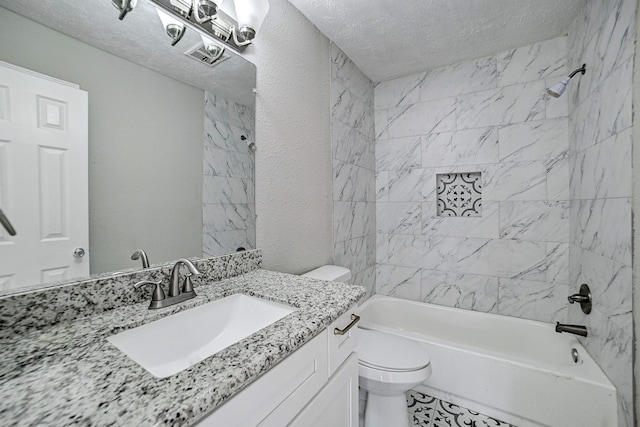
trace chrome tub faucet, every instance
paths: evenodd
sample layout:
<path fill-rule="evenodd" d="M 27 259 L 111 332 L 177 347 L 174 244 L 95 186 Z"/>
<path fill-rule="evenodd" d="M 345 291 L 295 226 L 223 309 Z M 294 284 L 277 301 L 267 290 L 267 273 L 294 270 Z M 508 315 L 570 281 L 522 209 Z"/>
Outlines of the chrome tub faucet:
<path fill-rule="evenodd" d="M 581 325 L 561 324 L 560 322 L 556 322 L 555 331 L 559 333 L 565 332 L 587 337 L 587 329 L 585 326 Z"/>

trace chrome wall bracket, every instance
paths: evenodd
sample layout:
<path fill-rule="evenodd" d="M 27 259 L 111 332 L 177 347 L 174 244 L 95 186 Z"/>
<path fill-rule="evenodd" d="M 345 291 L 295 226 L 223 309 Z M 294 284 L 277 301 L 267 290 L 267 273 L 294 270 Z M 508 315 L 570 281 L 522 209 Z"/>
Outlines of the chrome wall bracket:
<path fill-rule="evenodd" d="M 569 304 L 573 304 L 577 302 L 581 304 L 580 305 L 582 310 L 585 314 L 590 314 L 592 307 L 592 298 L 590 290 L 588 284 L 583 284 L 580 286 L 580 290 L 578 294 L 575 294 L 568 297 Z"/>

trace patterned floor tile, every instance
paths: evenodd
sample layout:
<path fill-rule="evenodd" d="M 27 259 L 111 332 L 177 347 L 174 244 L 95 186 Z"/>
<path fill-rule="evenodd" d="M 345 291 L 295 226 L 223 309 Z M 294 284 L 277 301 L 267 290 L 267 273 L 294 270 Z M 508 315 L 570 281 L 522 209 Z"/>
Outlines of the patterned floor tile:
<path fill-rule="evenodd" d="M 434 411 L 436 407 L 437 399 L 427 395 L 412 390 L 407 393 L 407 405 L 409 413 L 410 422 L 415 426 L 425 427 L 429 426 L 433 416 Z"/>
<path fill-rule="evenodd" d="M 409 415 L 412 426 L 421 427 L 517 427 L 507 423 L 445 401 L 411 390 L 407 395 L 407 403 Z"/>

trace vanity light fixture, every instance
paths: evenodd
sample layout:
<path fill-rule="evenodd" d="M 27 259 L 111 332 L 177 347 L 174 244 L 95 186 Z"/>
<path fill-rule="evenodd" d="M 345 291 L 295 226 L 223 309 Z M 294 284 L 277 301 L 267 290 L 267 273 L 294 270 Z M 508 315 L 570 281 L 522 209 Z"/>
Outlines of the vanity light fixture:
<path fill-rule="evenodd" d="M 232 31 L 234 41 L 238 44 L 249 44 L 254 39 L 262 24 L 268 12 L 269 8 L 268 0 L 234 0 L 235 11 L 238 22 L 237 30 L 233 26 Z"/>
<path fill-rule="evenodd" d="M 112 4 L 120 11 L 119 18 L 119 20 L 123 20 L 127 13 L 134 9 L 137 4 L 137 0 L 112 0 Z"/>
<path fill-rule="evenodd" d="M 221 6 L 224 0 L 147 0 L 155 6 L 165 29 L 173 41 L 172 46 L 179 42 L 188 26 L 218 43 L 205 43 L 205 47 L 213 45 L 210 53 L 212 57 L 220 57 L 223 51 L 228 47 L 238 52 L 242 53 L 255 37 L 260 28 L 269 9 L 268 0 L 230 0 L 233 6 L 222 10 Z M 120 17 L 121 21 L 126 14 L 134 8 L 139 0 L 112 0 L 113 5 L 120 11 Z"/>
<path fill-rule="evenodd" d="M 162 23 L 165 28 L 167 33 L 172 39 L 171 45 L 174 46 L 181 40 L 184 35 L 186 31 L 186 26 L 180 21 L 176 18 L 170 15 L 161 9 L 156 7 L 156 11 Z"/>
<path fill-rule="evenodd" d="M 201 33 L 201 38 L 205 49 L 209 56 L 209 61 L 206 61 L 210 64 L 212 64 L 222 57 L 225 50 L 225 48 L 216 43 L 216 42 L 207 36 Z"/>
<path fill-rule="evenodd" d="M 561 96 L 564 92 L 568 83 L 569 83 L 570 79 L 576 75 L 576 74 L 580 73 L 584 76 L 586 69 L 586 64 L 583 64 L 581 68 L 574 70 L 569 76 L 565 78 L 561 81 L 546 89 L 546 92 L 551 96 L 557 98 Z"/>
<path fill-rule="evenodd" d="M 193 0 L 192 10 L 194 18 L 198 23 L 202 24 L 212 20 L 217 13 L 219 7 L 220 7 L 224 0 L 218 0 L 214 1 L 208 0 Z"/>

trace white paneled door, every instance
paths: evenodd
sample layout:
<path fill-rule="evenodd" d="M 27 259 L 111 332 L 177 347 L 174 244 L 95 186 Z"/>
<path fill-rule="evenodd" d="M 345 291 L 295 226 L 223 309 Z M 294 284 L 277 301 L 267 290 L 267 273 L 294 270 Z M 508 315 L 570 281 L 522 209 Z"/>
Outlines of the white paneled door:
<path fill-rule="evenodd" d="M 75 85 L 0 62 L 0 206 L 18 233 L 12 237 L 0 226 L 0 290 L 11 289 L 89 275 L 88 229 L 88 95 Z"/>

